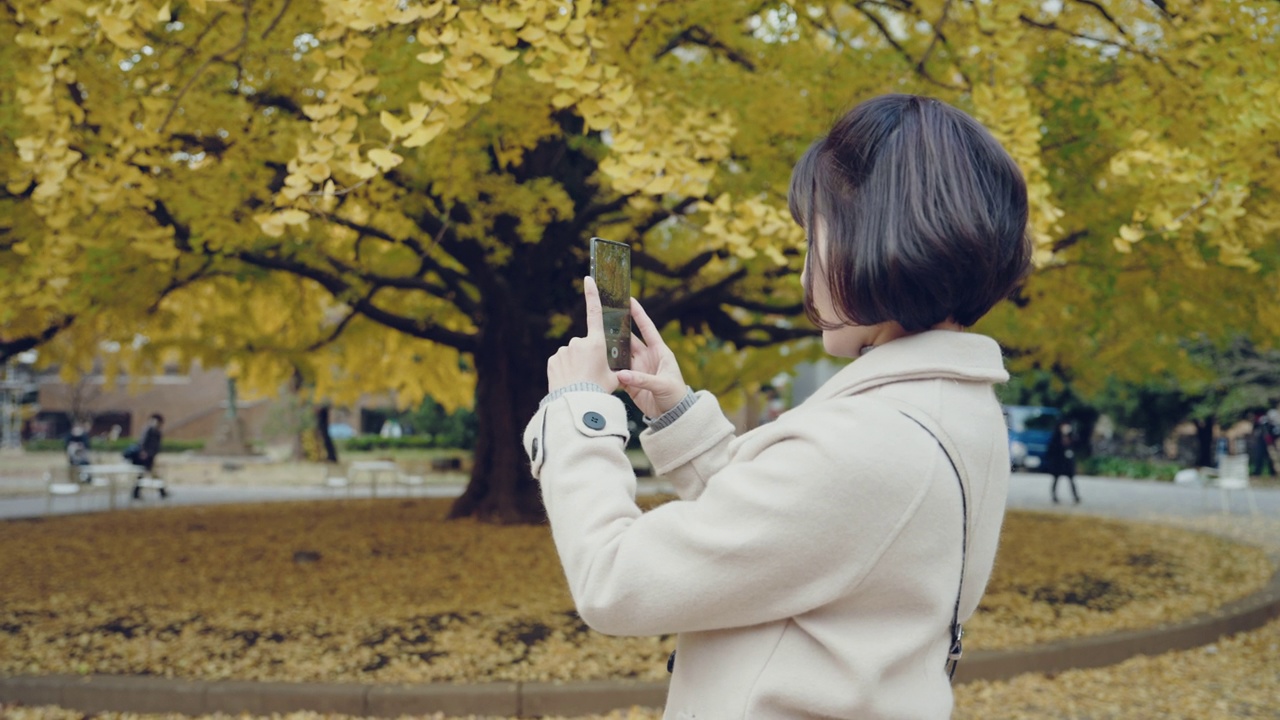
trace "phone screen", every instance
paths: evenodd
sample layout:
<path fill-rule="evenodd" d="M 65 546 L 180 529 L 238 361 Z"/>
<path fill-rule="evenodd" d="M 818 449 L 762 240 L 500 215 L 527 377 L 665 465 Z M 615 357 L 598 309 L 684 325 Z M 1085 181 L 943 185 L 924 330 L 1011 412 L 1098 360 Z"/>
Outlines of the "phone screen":
<path fill-rule="evenodd" d="M 630 342 L 631 328 L 629 307 L 630 303 L 630 249 L 627 245 L 597 238 L 591 238 L 591 275 L 596 282 L 601 300 L 606 341 L 606 350 L 610 368 L 614 370 L 630 368 Z"/>

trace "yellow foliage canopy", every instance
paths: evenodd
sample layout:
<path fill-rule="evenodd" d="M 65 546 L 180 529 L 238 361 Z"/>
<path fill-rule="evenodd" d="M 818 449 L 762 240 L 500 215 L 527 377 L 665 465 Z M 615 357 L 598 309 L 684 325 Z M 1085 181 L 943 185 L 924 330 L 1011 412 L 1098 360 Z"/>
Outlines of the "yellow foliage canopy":
<path fill-rule="evenodd" d="M 1177 339 L 1203 331 L 1216 338 L 1243 331 L 1265 347 L 1280 338 L 1280 313 L 1259 311 L 1276 288 L 1280 24 L 1275 3 L 1250 0 L 1216 3 L 1063 0 L 776 3 L 712 0 L 659 3 L 552 0 L 407 0 L 403 2 L 169 0 L 10 0 L 0 6 L 0 269 L 0 352 L 38 345 L 61 332 L 54 358 L 82 364 L 109 338 L 133 349 L 124 361 L 144 364 L 168 353 L 227 363 L 264 391 L 300 369 L 326 397 L 394 387 L 405 404 L 429 393 L 451 404 L 467 402 L 475 388 L 489 412 L 523 416 L 541 394 L 541 360 L 580 319 L 578 287 L 590 235 L 625 241 L 635 247 L 635 291 L 675 334 L 713 333 L 722 343 L 687 341 L 690 371 L 721 389 L 757 382 L 804 354 L 755 349 L 805 336 L 796 281 L 804 240 L 785 212 L 790 164 L 841 109 L 887 90 L 935 94 L 972 112 L 1006 144 L 1028 176 L 1038 274 L 983 326 L 1031 362 L 1057 363 L 1094 376 L 1179 369 Z M 514 437 L 509 421 L 493 437 Z"/>

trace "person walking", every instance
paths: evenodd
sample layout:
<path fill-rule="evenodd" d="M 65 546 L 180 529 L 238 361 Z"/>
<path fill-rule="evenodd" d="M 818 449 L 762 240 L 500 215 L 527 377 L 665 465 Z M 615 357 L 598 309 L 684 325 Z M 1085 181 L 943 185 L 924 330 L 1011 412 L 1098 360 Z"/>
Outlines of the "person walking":
<path fill-rule="evenodd" d="M 598 289 L 589 277 L 583 280 L 588 333 L 569 342 L 547 361 L 548 394 L 526 428 L 523 443 L 544 500 L 553 536 L 578 613 L 590 627 L 610 635 L 677 635 L 665 718 L 946 718 L 954 703 L 948 676 L 960 654 L 960 623 L 974 612 L 990 574 L 1004 512 L 1010 470 L 1004 420 L 993 386 L 1008 379 L 996 341 L 966 330 L 1018 285 L 1029 268 L 1026 186 L 1018 167 L 990 133 L 968 115 L 933 98 L 889 94 L 855 106 L 805 152 L 793 171 L 789 199 L 793 217 L 805 231 L 804 304 L 829 355 L 854 360 L 797 407 L 738 437 L 713 394 L 689 388 L 654 322 L 633 298 L 632 368 L 609 370 Z M 616 390 L 625 389 L 647 418 L 640 440 L 657 473 L 671 480 L 680 498 L 645 512 L 635 504 L 636 479 L 626 454 L 627 414 Z"/>
<path fill-rule="evenodd" d="M 1069 482 L 1074 503 L 1079 504 L 1080 498 L 1075 480 L 1076 468 L 1077 439 L 1072 425 L 1068 422 L 1061 422 L 1049 441 L 1045 459 L 1045 471 L 1052 475 L 1051 496 L 1053 504 L 1058 504 L 1057 488 L 1059 479 L 1065 477 Z"/>
<path fill-rule="evenodd" d="M 1253 426 L 1250 433 L 1248 453 L 1249 457 L 1250 474 L 1254 476 L 1261 476 L 1265 475 L 1276 476 L 1276 469 L 1271 456 L 1275 439 L 1274 430 L 1266 414 L 1262 412 L 1255 412 L 1253 419 Z"/>
<path fill-rule="evenodd" d="M 164 419 L 162 415 L 155 413 L 150 416 L 142 438 L 130 461 L 134 464 L 141 466 L 145 471 L 145 477 L 153 477 L 155 463 L 160 450 L 163 434 Z M 140 473 L 132 491 L 132 498 L 140 501 L 144 475 Z M 159 494 L 162 499 L 167 497 L 167 491 L 162 483 L 158 487 Z"/>

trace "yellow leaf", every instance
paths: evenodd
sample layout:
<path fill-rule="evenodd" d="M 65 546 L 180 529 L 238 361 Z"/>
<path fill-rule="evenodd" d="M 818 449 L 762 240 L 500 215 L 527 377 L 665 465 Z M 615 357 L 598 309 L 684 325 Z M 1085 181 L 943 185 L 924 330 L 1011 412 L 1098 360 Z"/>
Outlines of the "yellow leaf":
<path fill-rule="evenodd" d="M 494 47 L 488 51 L 488 58 L 496 65 L 507 65 L 516 60 L 520 56 L 518 51 Z"/>
<path fill-rule="evenodd" d="M 444 8 L 444 4 L 443 0 L 440 0 L 419 10 L 419 15 L 420 19 L 428 20 L 433 18 L 441 12 Z"/>
<path fill-rule="evenodd" d="M 353 162 L 348 165 L 351 172 L 358 177 L 362 179 L 368 179 L 372 178 L 378 174 L 378 168 L 373 163 L 365 162 Z"/>
<path fill-rule="evenodd" d="M 381 170 L 386 171 L 391 169 L 402 163 L 404 158 L 397 154 L 385 149 L 378 148 L 371 150 L 368 154 L 369 160 L 378 166 Z"/>
<path fill-rule="evenodd" d="M 1145 233 L 1142 229 L 1128 225 L 1122 225 L 1119 230 L 1120 236 L 1128 243 L 1138 242 L 1145 237 Z"/>
<path fill-rule="evenodd" d="M 367 76 L 356 81 L 351 87 L 351 91 L 361 93 L 368 92 L 377 87 L 380 79 L 376 76 Z"/>
<path fill-rule="evenodd" d="M 655 178 L 643 188 L 643 192 L 647 194 L 656 195 L 664 194 L 670 191 L 674 185 L 674 177 L 670 175 L 665 175 Z"/>
<path fill-rule="evenodd" d="M 410 134 L 402 143 L 404 147 L 412 148 L 419 147 L 428 143 L 440 134 L 446 125 L 442 122 L 434 122 L 422 126 Z"/>
<path fill-rule="evenodd" d="M 304 171 L 307 178 L 313 183 L 318 183 L 322 182 L 330 176 L 331 172 L 330 168 L 327 163 L 318 163 L 316 164 L 307 166 Z"/>
<path fill-rule="evenodd" d="M 532 45 L 536 45 L 547 36 L 544 29 L 540 27 L 532 25 L 528 25 L 522 29 L 517 34 L 520 39 L 525 41 Z"/>
<path fill-rule="evenodd" d="M 280 222 L 286 225 L 299 225 L 304 223 L 311 217 L 308 213 L 299 209 L 292 208 L 281 211 L 276 214 Z"/>
<path fill-rule="evenodd" d="M 552 97 L 551 101 L 553 106 L 558 109 L 562 109 L 571 105 L 574 103 L 574 96 L 561 92 Z"/>
<path fill-rule="evenodd" d="M 416 57 L 417 60 L 425 64 L 436 64 L 440 62 L 445 58 L 445 54 L 440 51 L 435 50 L 419 53 Z"/>
<path fill-rule="evenodd" d="M 566 12 L 558 18 L 547 22 L 545 26 L 548 31 L 555 33 L 561 33 L 567 28 L 571 20 L 570 16 Z"/>
<path fill-rule="evenodd" d="M 157 21 L 159 22 L 168 23 L 171 19 L 171 14 L 170 3 L 166 2 L 162 7 L 157 14 Z"/>
<path fill-rule="evenodd" d="M 379 118 L 381 123 L 390 133 L 393 138 L 399 138 L 409 134 L 412 130 L 409 123 L 405 123 L 398 120 L 394 115 L 387 111 L 382 111 Z"/>
<path fill-rule="evenodd" d="M 326 103 L 324 104 L 309 104 L 302 107 L 303 112 L 310 118 L 314 120 L 321 120 L 336 115 L 341 109 L 339 105 L 332 103 Z"/>

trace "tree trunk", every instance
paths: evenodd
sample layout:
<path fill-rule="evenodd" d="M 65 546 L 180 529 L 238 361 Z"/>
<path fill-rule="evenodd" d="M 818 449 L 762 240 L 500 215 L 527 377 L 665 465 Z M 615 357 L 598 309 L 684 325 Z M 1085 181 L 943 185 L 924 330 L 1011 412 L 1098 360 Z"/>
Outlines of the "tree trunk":
<path fill-rule="evenodd" d="M 477 377 L 476 406 L 478 433 L 470 481 L 465 491 L 455 502 L 450 513 L 450 518 L 475 517 L 485 521 L 505 524 L 542 522 L 546 518 L 537 483 L 532 477 L 522 443 L 523 430 L 546 392 L 546 360 L 552 346 L 544 339 L 543 322 L 529 322 L 525 309 L 504 302 L 498 307 L 487 308 L 486 321 L 475 357 Z"/>
<path fill-rule="evenodd" d="M 338 455 L 329 431 L 330 405 L 324 404 L 315 409 L 316 426 L 315 431 L 323 452 L 323 461 L 330 463 L 337 463 Z"/>
<path fill-rule="evenodd" d="M 1197 456 L 1196 465 L 1200 467 L 1211 467 L 1216 465 L 1214 454 L 1214 440 L 1213 433 L 1215 422 L 1213 416 L 1202 420 L 1194 421 L 1197 439 Z"/>

